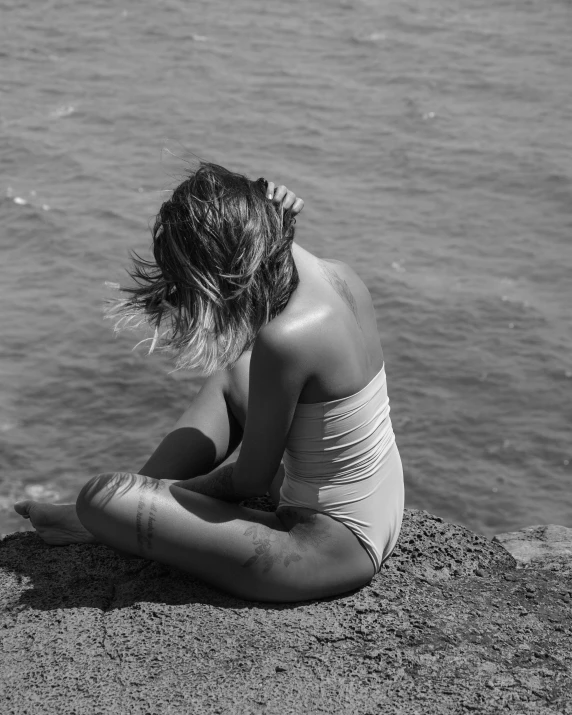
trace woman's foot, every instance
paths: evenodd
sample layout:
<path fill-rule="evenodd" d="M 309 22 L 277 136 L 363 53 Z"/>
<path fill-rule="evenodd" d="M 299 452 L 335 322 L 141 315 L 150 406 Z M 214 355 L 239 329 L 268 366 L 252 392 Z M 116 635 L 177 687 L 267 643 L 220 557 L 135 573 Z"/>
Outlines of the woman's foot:
<path fill-rule="evenodd" d="M 26 500 L 14 504 L 15 511 L 25 518 L 29 519 L 39 535 L 47 544 L 61 546 L 73 544 L 95 543 L 95 537 L 83 527 L 77 516 L 75 504 L 58 505 L 46 504 L 30 500 Z"/>

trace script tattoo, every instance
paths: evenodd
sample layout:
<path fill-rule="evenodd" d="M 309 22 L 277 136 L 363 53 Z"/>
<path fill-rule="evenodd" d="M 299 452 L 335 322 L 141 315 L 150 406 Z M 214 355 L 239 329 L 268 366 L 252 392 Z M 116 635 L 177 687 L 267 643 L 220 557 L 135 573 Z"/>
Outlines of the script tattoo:
<path fill-rule="evenodd" d="M 136 516 L 136 525 L 137 543 L 142 554 L 153 551 L 153 534 L 156 514 L 157 510 L 158 496 L 157 492 L 163 488 L 164 484 L 158 480 L 154 480 L 150 478 L 145 478 L 145 482 L 139 487 L 140 493 Z M 148 505 L 148 512 L 146 515 L 146 522 L 144 525 L 144 515 Z"/>
<path fill-rule="evenodd" d="M 297 510 L 283 507 L 280 511 L 285 521 L 294 520 L 294 525 L 288 530 L 283 531 L 274 529 L 258 523 L 254 523 L 245 530 L 244 535 L 251 537 L 254 547 L 254 554 L 242 564 L 245 569 L 256 564 L 261 565 L 263 573 L 269 572 L 274 565 L 282 563 L 287 568 L 291 563 L 299 561 L 303 558 L 302 554 L 313 548 L 318 548 L 330 537 L 330 528 L 326 520 L 318 520 L 315 513 L 307 514 L 302 514 Z"/>
<path fill-rule="evenodd" d="M 324 261 L 320 261 L 320 267 L 324 276 L 352 311 L 359 325 L 360 324 L 356 301 L 346 281 L 340 277 L 336 271 L 326 265 Z"/>

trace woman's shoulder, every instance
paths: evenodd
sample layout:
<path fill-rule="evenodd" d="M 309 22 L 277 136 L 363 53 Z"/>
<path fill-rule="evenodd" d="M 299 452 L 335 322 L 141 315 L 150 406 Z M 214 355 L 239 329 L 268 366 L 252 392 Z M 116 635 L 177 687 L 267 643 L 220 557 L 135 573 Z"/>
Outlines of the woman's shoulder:
<path fill-rule="evenodd" d="M 262 327 L 257 336 L 253 349 L 266 360 L 270 360 L 277 368 L 293 370 L 300 373 L 305 379 L 307 373 L 314 370 L 318 348 L 327 337 L 331 323 L 331 306 L 321 300 L 312 301 L 310 295 L 298 296 L 293 300 L 291 299 L 285 309 L 268 323 Z"/>
<path fill-rule="evenodd" d="M 296 293 L 282 312 L 260 330 L 254 349 L 267 364 L 273 363 L 275 369 L 297 375 L 304 386 L 302 396 L 304 402 L 320 402 L 351 394 L 355 386 L 370 380 L 369 365 L 379 362 L 378 355 L 381 351 L 374 310 L 368 289 L 351 267 L 340 261 L 318 259 L 312 270 L 307 270 Z M 342 300 L 346 305 L 346 309 L 342 309 Z"/>
<path fill-rule="evenodd" d="M 320 268 L 324 277 L 333 284 L 344 282 L 348 284 L 352 291 L 356 291 L 360 294 L 369 296 L 369 291 L 366 285 L 355 270 L 348 264 L 342 261 L 335 259 L 322 259 L 319 259 Z"/>
<path fill-rule="evenodd" d="M 370 312 L 373 308 L 370 294 L 367 287 L 353 268 L 340 260 L 316 258 L 313 269 L 306 274 L 284 310 L 263 328 L 262 337 L 284 348 L 289 346 L 293 349 L 311 345 L 317 342 L 323 344 L 328 337 L 348 321 L 340 311 L 339 304 L 331 297 L 335 294 L 345 302 L 359 323 L 361 312 Z"/>
<path fill-rule="evenodd" d="M 371 302 L 368 290 L 353 270 L 346 263 L 320 259 L 318 265 L 320 271 L 311 273 L 291 298 L 285 309 L 261 329 L 257 341 L 268 348 L 299 359 L 302 355 L 314 356 L 324 348 L 345 326 L 346 319 L 341 315 L 338 303 L 330 297 L 332 288 L 346 303 L 356 315 L 361 311 L 363 302 Z M 328 290 L 323 288 L 329 284 Z"/>
<path fill-rule="evenodd" d="M 256 343 L 273 352 L 279 352 L 285 355 L 295 356 L 314 334 L 316 330 L 324 321 L 326 310 L 325 306 L 318 304 L 311 305 L 307 303 L 291 301 L 287 308 L 274 318 L 261 329 L 256 339 Z"/>
<path fill-rule="evenodd" d="M 281 383 L 290 385 L 292 394 L 299 395 L 314 367 L 315 359 L 315 339 L 312 331 L 304 320 L 301 313 L 287 314 L 285 311 L 262 327 L 257 336 L 252 349 L 252 364 L 258 369 L 274 375 Z"/>
<path fill-rule="evenodd" d="M 332 259 L 320 259 L 320 267 L 322 275 L 339 296 L 351 310 L 358 322 L 363 314 L 370 314 L 373 309 L 372 299 L 369 290 L 366 285 L 354 269 L 347 264 L 341 261 Z"/>

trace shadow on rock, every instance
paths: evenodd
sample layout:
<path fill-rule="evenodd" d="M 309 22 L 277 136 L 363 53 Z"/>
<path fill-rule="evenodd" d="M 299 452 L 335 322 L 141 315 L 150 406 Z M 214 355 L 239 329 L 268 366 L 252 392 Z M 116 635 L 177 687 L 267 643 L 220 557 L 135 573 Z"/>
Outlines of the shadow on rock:
<path fill-rule="evenodd" d="M 35 533 L 26 532 L 7 536 L 0 544 L 0 590 L 5 594 L 10 594 L 3 607 L 9 611 L 17 611 L 27 608 L 44 611 L 64 609 L 95 608 L 107 611 L 132 607 L 139 602 L 146 602 L 176 605 L 203 603 L 223 608 L 246 608 L 249 603 L 224 593 L 189 575 L 167 566 L 137 558 L 126 558 L 101 545 L 75 545 L 63 547 L 47 546 Z M 283 609 L 293 604 L 258 604 L 263 607 Z M 10 585 L 4 582 L 11 579 Z"/>
<path fill-rule="evenodd" d="M 139 602 L 149 602 L 173 605 L 205 603 L 224 608 L 246 608 L 249 603 L 226 594 L 189 575 L 170 567 L 140 559 L 125 558 L 102 545 L 75 545 L 64 547 L 49 547 L 34 533 L 27 532 L 6 537 L 0 547 L 1 579 L 13 579 L 13 584 L 4 584 L 3 592 L 12 596 L 8 609 L 30 608 L 40 610 L 51 610 L 82 607 L 97 608 L 105 611 L 130 607 Z M 383 579 L 393 573 L 428 582 L 441 582 L 460 577 L 475 575 L 482 576 L 514 569 L 515 562 L 505 549 L 481 536 L 422 512 L 406 511 L 400 539 L 394 553 L 371 584 L 383 588 Z M 257 604 L 261 608 L 278 609 L 296 608 L 296 604 Z"/>

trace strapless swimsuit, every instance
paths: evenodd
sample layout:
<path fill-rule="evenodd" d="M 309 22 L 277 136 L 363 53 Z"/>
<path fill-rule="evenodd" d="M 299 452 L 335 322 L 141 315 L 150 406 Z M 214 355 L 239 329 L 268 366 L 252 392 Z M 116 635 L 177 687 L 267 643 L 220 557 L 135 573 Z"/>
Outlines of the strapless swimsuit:
<path fill-rule="evenodd" d="M 376 573 L 394 548 L 399 535 L 403 513 L 404 494 L 402 465 L 391 423 L 385 371 L 384 367 L 362 390 L 348 397 L 322 403 L 297 404 L 284 455 L 285 475 L 281 490 L 279 506 L 288 506 L 310 508 L 336 519 L 352 531 L 370 556 Z"/>

